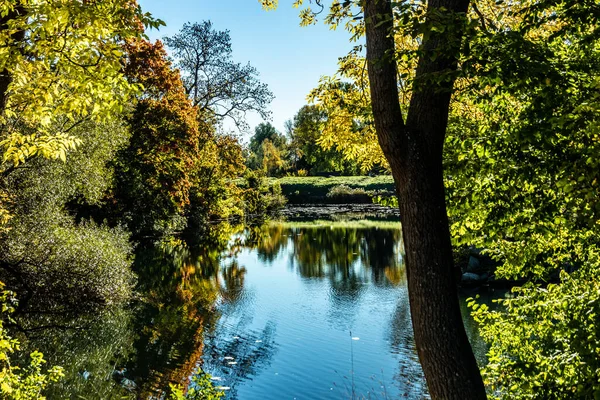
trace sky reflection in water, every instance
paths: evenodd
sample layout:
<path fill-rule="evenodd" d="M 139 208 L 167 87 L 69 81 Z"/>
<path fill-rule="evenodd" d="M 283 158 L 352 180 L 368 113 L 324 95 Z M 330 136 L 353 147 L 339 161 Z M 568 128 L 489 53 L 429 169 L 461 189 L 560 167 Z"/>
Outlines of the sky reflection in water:
<path fill-rule="evenodd" d="M 399 224 L 389 223 L 378 224 L 366 223 L 342 224 L 325 222 L 318 224 L 273 223 L 249 233 L 245 246 L 233 259 L 245 268 L 244 285 L 236 300 L 223 299 L 218 306 L 220 318 L 211 332 L 205 335 L 204 369 L 219 379 L 218 384 L 231 388 L 228 392 L 230 398 L 249 399 L 348 399 L 355 398 L 424 398 L 426 391 L 413 343 L 402 257 Z"/>
<path fill-rule="evenodd" d="M 402 254 L 401 235 L 398 222 L 339 221 L 304 223 L 275 223 L 253 228 L 234 227 L 223 224 L 204 232 L 202 245 L 195 248 L 174 244 L 139 249 L 134 267 L 138 275 L 138 299 L 127 307 L 110 310 L 82 321 L 68 322 L 82 329 L 45 331 L 30 341 L 30 349 L 38 348 L 46 355 L 50 365 L 65 366 L 66 378 L 51 388 L 47 398 L 134 399 L 161 399 L 167 396 L 170 383 L 186 386 L 199 366 L 214 376 L 216 385 L 230 388 L 227 393 L 230 399 L 372 399 L 397 398 L 420 399 L 426 397 L 426 390 L 413 343 Z"/>

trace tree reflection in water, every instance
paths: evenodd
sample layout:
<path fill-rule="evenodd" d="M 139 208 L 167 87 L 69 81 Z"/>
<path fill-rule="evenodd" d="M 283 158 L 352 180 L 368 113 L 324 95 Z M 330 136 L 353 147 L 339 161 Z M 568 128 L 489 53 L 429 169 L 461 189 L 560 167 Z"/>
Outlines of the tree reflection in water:
<path fill-rule="evenodd" d="M 325 222 L 316 224 L 273 223 L 257 227 L 233 227 L 225 223 L 212 227 L 202 234 L 204 241 L 193 249 L 178 242 L 139 249 L 134 267 L 138 277 L 138 299 L 128 307 L 108 312 L 87 323 L 84 334 L 58 332 L 47 334 L 32 343 L 45 353 L 52 363 L 67 366 L 67 379 L 53 388 L 50 398 L 165 398 L 170 383 L 187 385 L 200 366 L 230 387 L 229 396 L 234 398 L 243 383 L 257 376 L 270 365 L 279 348 L 276 339 L 277 321 L 269 320 L 262 326 L 252 326 L 252 316 L 241 315 L 254 295 L 246 288 L 248 270 L 238 256 L 243 251 L 254 253 L 263 266 L 273 263 L 280 257 L 288 258 L 287 266 L 306 284 L 327 282 L 329 308 L 327 317 L 331 324 L 346 324 L 339 329 L 348 329 L 358 314 L 361 298 L 369 286 L 405 290 L 404 270 L 402 261 L 401 232 L 397 223 L 367 224 Z M 399 301 L 390 322 L 388 339 L 391 353 L 414 355 L 403 360 L 395 379 L 399 382 L 414 381 L 415 392 L 403 383 L 399 385 L 410 397 L 422 389 L 422 379 L 414 351 L 407 301 Z"/>
<path fill-rule="evenodd" d="M 188 385 L 190 378 L 202 362 L 204 333 L 210 330 L 220 316 L 214 305 L 218 302 L 235 304 L 242 292 L 246 270 L 231 257 L 239 251 L 242 242 L 231 239 L 240 228 L 221 224 L 206 231 L 203 245 L 192 249 L 180 243 L 144 247 L 137 250 L 134 267 L 138 277 L 138 298 L 126 307 L 112 309 L 96 316 L 88 316 L 75 321 L 59 321 L 62 326 L 78 326 L 77 330 L 46 330 L 38 336 L 31 336 L 28 347 L 41 349 L 51 363 L 66 366 L 66 378 L 50 389 L 49 398 L 92 398 L 97 399 L 146 398 L 163 398 L 168 394 L 169 383 Z"/>
<path fill-rule="evenodd" d="M 272 223 L 250 230 L 246 244 L 256 250 L 260 260 L 266 263 L 272 262 L 291 246 L 292 258 L 290 265 L 304 278 L 328 278 L 334 287 L 338 287 L 340 295 L 358 295 L 360 285 L 368 282 L 377 285 L 392 285 L 397 286 L 404 283 L 404 272 L 401 254 L 401 232 L 398 224 L 389 223 L 360 225 L 327 221 L 317 222 L 308 224 L 298 223 Z"/>

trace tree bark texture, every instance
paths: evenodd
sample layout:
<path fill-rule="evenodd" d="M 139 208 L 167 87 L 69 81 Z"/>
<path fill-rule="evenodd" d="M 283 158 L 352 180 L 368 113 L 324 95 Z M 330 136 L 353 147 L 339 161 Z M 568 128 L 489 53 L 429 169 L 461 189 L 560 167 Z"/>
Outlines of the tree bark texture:
<path fill-rule="evenodd" d="M 365 0 L 363 4 L 366 24 L 367 56 L 373 114 L 379 142 L 391 167 L 398 195 L 405 249 L 405 256 L 411 313 L 417 350 L 432 399 L 457 400 L 486 399 L 486 393 L 479 370 L 465 331 L 460 310 L 457 289 L 457 277 L 454 269 L 443 181 L 442 154 L 449 112 L 451 94 L 454 83 L 452 78 L 434 81 L 429 79 L 435 73 L 456 71 L 459 46 L 448 37 L 448 31 L 452 31 L 455 38 L 461 38 L 456 24 L 440 34 L 433 32 L 422 41 L 411 101 L 405 123 L 400 107 L 397 82 L 397 67 L 394 59 L 393 18 L 391 3 L 387 0 Z M 428 10 L 443 8 L 450 18 L 439 20 L 450 25 L 455 13 L 466 13 L 469 0 L 429 0 Z"/>

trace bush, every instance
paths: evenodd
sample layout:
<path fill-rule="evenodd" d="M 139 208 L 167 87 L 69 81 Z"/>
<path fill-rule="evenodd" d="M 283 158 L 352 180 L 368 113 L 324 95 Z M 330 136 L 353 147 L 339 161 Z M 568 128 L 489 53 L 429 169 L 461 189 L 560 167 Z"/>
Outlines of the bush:
<path fill-rule="evenodd" d="M 4 284 L 0 281 L 0 301 L 2 309 L 0 313 L 0 394 L 2 399 L 11 400 L 45 400 L 42 392 L 50 382 L 55 382 L 63 377 L 62 367 L 53 367 L 44 372 L 42 368 L 45 361 L 41 352 L 35 351 L 30 354 L 31 361 L 25 368 L 21 368 L 12 364 L 11 359 L 11 354 L 18 350 L 20 346 L 19 341 L 10 337 L 4 326 L 4 321 L 9 318 L 9 314 L 14 311 L 10 303 L 16 303 L 12 292 L 3 290 Z"/>
<path fill-rule="evenodd" d="M 246 184 L 244 185 L 245 189 L 243 195 L 245 206 L 245 212 L 247 216 L 263 216 L 269 214 L 273 214 L 285 206 L 286 200 L 282 193 L 281 187 L 276 181 L 269 184 L 268 180 L 259 174 L 253 171 L 248 171 L 245 176 Z"/>
<path fill-rule="evenodd" d="M 131 262 L 131 246 L 126 233 L 117 228 L 113 229 L 97 226 L 90 222 L 76 224 L 71 218 L 60 213 L 50 213 L 43 215 L 36 213 L 28 216 L 18 215 L 11 222 L 11 229 L 0 243 L 0 276 L 10 288 L 20 293 L 22 300 L 16 312 L 57 313 L 75 315 L 94 312 L 100 308 L 112 304 L 122 303 L 129 299 L 134 282 L 134 275 L 130 268 Z"/>
<path fill-rule="evenodd" d="M 210 375 L 201 371 L 201 372 L 193 377 L 192 382 L 186 394 L 184 394 L 183 389 L 177 385 L 170 384 L 171 390 L 170 400 L 217 400 L 224 397 L 224 392 L 214 387 Z"/>
<path fill-rule="evenodd" d="M 352 188 L 346 185 L 343 184 L 332 187 L 327 193 L 327 197 L 333 197 L 356 196 L 369 196 L 373 194 L 373 191 L 368 191 L 363 188 Z"/>
<path fill-rule="evenodd" d="M 393 179 L 391 176 L 385 175 L 376 177 L 360 176 L 320 177 L 287 177 L 274 180 L 280 184 L 282 189 L 282 193 L 287 199 L 289 203 L 295 204 L 333 202 L 341 200 L 327 195 L 337 186 L 341 186 L 356 190 L 363 190 L 368 196 L 362 195 L 358 201 L 368 203 L 372 202 L 370 196 L 376 195 L 393 195 L 395 190 Z M 346 202 L 350 201 L 354 203 L 355 199 L 345 199 Z"/>
<path fill-rule="evenodd" d="M 545 287 L 530 286 L 513 289 L 512 297 L 500 300 L 501 309 L 494 311 L 472 299 L 469 303 L 476 321 L 480 323 L 480 334 L 490 346 L 488 355 L 489 363 L 482 371 L 485 382 L 491 388 L 493 397 L 500 399 L 545 399 L 600 399 L 600 318 L 600 274 L 597 258 L 594 263 L 571 274 L 561 271 L 560 284 L 550 284 Z"/>

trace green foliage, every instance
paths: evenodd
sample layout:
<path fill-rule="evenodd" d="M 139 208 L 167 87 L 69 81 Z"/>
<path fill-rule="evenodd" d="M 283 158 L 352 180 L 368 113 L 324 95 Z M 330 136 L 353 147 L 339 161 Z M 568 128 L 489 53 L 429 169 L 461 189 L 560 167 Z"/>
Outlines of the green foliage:
<path fill-rule="evenodd" d="M 247 164 L 250 169 L 256 170 L 260 170 L 268 176 L 281 176 L 287 168 L 287 158 L 288 148 L 285 136 L 276 130 L 274 126 L 269 123 L 261 123 L 255 129 L 255 134 L 251 137 L 249 145 L 250 154 L 247 158 Z"/>
<path fill-rule="evenodd" d="M 261 174 L 254 171 L 248 171 L 244 177 L 245 181 L 243 197 L 245 208 L 245 212 L 247 216 L 263 216 L 271 214 L 282 208 L 286 204 L 286 199 L 282 194 L 282 189 L 278 182 L 270 182 Z"/>
<path fill-rule="evenodd" d="M 12 217 L 7 225 L 9 229 L 0 239 L 0 275 L 9 287 L 20 294 L 21 300 L 17 313 L 34 308 L 39 312 L 49 312 L 69 314 L 91 312 L 108 304 L 121 303 L 129 298 L 133 282 L 133 275 L 129 269 L 131 248 L 128 242 L 128 235 L 119 228 L 100 227 L 90 221 L 76 222 L 70 211 L 91 205 L 100 204 L 106 190 L 111 186 L 112 178 L 108 162 L 126 141 L 128 136 L 120 123 L 100 124 L 90 123 L 82 124 L 71 132 L 87 144 L 73 153 L 68 163 L 39 159 L 30 161 L 26 167 L 16 169 L 4 179 L 7 192 L 15 200 L 11 206 Z"/>
<path fill-rule="evenodd" d="M 135 2 L 128 0 L 113 0 L 96 3 L 83 3 L 64 0 L 60 1 L 21 1 L 7 0 L 0 3 L 1 24 L 0 38 L 4 45 L 0 55 L 0 67 L 4 72 L 0 91 L 0 102 L 1 112 L 0 147 L 3 151 L 3 160 L 17 165 L 36 155 L 65 160 L 66 150 L 71 150 L 80 142 L 68 133 L 71 127 L 82 119 L 105 121 L 122 112 L 131 95 L 138 90 L 138 86 L 127 81 L 122 72 L 122 45 L 125 41 L 142 35 L 144 25 L 156 27 L 162 23 L 150 18 L 149 14 L 143 14 Z"/>
<path fill-rule="evenodd" d="M 0 260 L 1 270 L 0 275 L 10 288 L 18 288 L 23 298 L 18 310 L 35 311 L 39 313 L 49 312 L 69 314 L 89 313 L 107 305 L 121 303 L 129 299 L 133 285 L 134 277 L 129 267 L 131 263 L 128 235 L 121 230 L 95 226 L 91 223 L 76 224 L 71 218 L 56 211 L 46 210 L 38 210 L 25 216 L 19 212 L 11 222 L 12 228 L 0 245 L 2 256 Z"/>
<path fill-rule="evenodd" d="M 531 27 L 531 21 L 521 18 L 520 13 L 534 12 L 535 6 L 525 2 L 507 12 L 508 22 L 497 26 L 498 32 L 488 32 L 475 42 L 487 59 L 488 51 L 510 53 L 507 58 L 495 56 L 485 66 L 486 71 L 469 82 L 469 91 L 460 91 L 456 97 L 463 104 L 452 119 L 446 146 L 446 166 L 453 234 L 458 242 L 471 244 L 488 249 L 490 255 L 503 263 L 498 272 L 509 278 L 524 277 L 545 279 L 566 264 L 578 265 L 580 261 L 574 246 L 581 240 L 588 240 L 587 231 L 597 231 L 598 209 L 598 187 L 594 160 L 599 150 L 597 143 L 598 118 L 597 83 L 600 70 L 594 61 L 598 56 L 598 44 L 591 45 L 581 36 L 559 33 L 557 21 L 540 22 L 539 26 Z M 508 35 L 501 29 L 530 32 L 526 35 Z"/>
<path fill-rule="evenodd" d="M 340 58 L 338 73 L 332 77 L 322 77 L 317 87 L 311 91 L 307 99 L 327 116 L 317 142 L 325 151 L 341 154 L 346 162 L 356 164 L 363 173 L 377 167 L 387 168 L 387 163 L 377 140 L 371 109 L 366 70 L 366 61 L 360 57 L 353 54 Z"/>
<path fill-rule="evenodd" d="M 546 287 L 527 286 L 513 289 L 513 296 L 499 301 L 501 308 L 497 311 L 491 311 L 484 305 L 478 305 L 476 301 L 471 301 L 474 316 L 481 325 L 480 334 L 490 345 L 488 355 L 489 363 L 482 371 L 486 382 L 490 387 L 495 399 L 593 399 L 600 397 L 600 384 L 598 380 L 600 365 L 599 315 L 600 311 L 600 281 L 598 277 L 598 252 L 590 254 L 590 264 L 571 274 L 562 271 L 560 284 L 550 284 Z"/>
<path fill-rule="evenodd" d="M 394 208 L 398 208 L 399 205 L 397 196 L 386 196 L 378 195 L 373 198 L 373 202 L 376 204 L 382 205 L 382 206 Z"/>
<path fill-rule="evenodd" d="M 375 195 L 394 194 L 394 186 L 393 177 L 386 175 L 373 177 L 363 176 L 318 177 L 288 177 L 280 178 L 276 180 L 281 186 L 283 195 L 287 198 L 290 203 L 315 203 L 328 201 L 328 193 L 336 187 L 342 185 L 353 190 L 360 190 Z"/>
<path fill-rule="evenodd" d="M 327 123 L 327 114 L 324 109 L 313 105 L 306 105 L 301 108 L 295 116 L 288 133 L 290 136 L 290 162 L 294 165 L 290 166 L 296 171 L 305 170 L 313 174 L 332 172 L 338 172 L 344 175 L 352 175 L 358 172 L 358 169 L 352 161 L 345 160 L 342 153 L 332 148 L 326 150 L 318 143 L 321 138 L 324 125 Z"/>
<path fill-rule="evenodd" d="M 226 395 L 222 390 L 216 389 L 210 379 L 210 375 L 200 371 L 199 373 L 195 374 L 189 387 L 186 393 L 178 386 L 171 384 L 171 391 L 170 400 L 217 400 L 222 398 Z"/>
<path fill-rule="evenodd" d="M 33 351 L 30 355 L 30 361 L 28 365 L 24 367 L 15 366 L 11 359 L 16 351 L 20 350 L 20 344 L 18 340 L 10 337 L 4 325 L 10 319 L 10 315 L 14 310 L 11 304 L 15 302 L 12 292 L 4 290 L 4 284 L 0 281 L 0 303 L 2 307 L 0 315 L 0 394 L 3 399 L 12 400 L 44 400 L 45 398 L 42 393 L 49 383 L 55 382 L 59 380 L 63 377 L 63 371 L 61 367 L 52 367 L 43 372 L 43 365 L 45 361 L 41 352 Z"/>
<path fill-rule="evenodd" d="M 460 104 L 451 120 L 445 156 L 452 233 L 457 244 L 469 244 L 486 249 L 486 253 L 499 262 L 496 275 L 503 278 L 553 282 L 545 287 L 532 284 L 514 290 L 513 297 L 500 302 L 502 307 L 495 311 L 473 303 L 483 336 L 490 345 L 489 364 L 482 372 L 495 397 L 509 399 L 584 399 L 600 397 L 597 323 L 598 283 L 599 215 L 597 170 L 594 166 L 598 153 L 598 109 L 597 84 L 600 71 L 596 62 L 599 46 L 589 35 L 598 28 L 581 12 L 598 13 L 597 5 L 574 2 L 524 2 L 498 6 L 506 18 L 502 20 L 491 19 L 484 30 L 472 33 L 471 49 L 475 58 L 465 54 L 464 71 L 472 75 L 461 83 L 455 100 Z M 493 15 L 494 6 L 485 2 L 482 17 Z M 575 33 L 570 26 L 579 26 Z"/>

